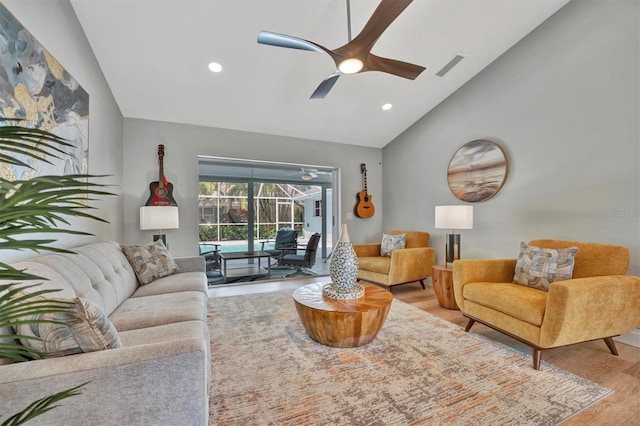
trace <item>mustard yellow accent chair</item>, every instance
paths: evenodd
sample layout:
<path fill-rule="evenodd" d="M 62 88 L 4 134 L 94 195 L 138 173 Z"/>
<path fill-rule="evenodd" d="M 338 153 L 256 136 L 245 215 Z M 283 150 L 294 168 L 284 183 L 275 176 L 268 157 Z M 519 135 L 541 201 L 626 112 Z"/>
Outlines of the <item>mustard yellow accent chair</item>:
<path fill-rule="evenodd" d="M 392 235 L 406 234 L 405 248 L 393 250 L 390 257 L 381 256 L 381 243 L 365 244 L 353 244 L 359 263 L 358 280 L 361 280 L 381 285 L 389 289 L 392 286 L 419 281 L 424 289 L 424 279 L 432 275 L 432 267 L 435 261 L 435 249 L 429 246 L 430 234 L 426 232 L 393 230 L 386 233 Z"/>
<path fill-rule="evenodd" d="M 614 356 L 618 354 L 612 337 L 631 331 L 640 324 L 640 277 L 627 275 L 629 263 L 630 250 L 622 246 L 554 240 L 533 240 L 529 244 L 537 247 L 555 249 L 578 247 L 571 280 L 551 282 L 548 292 L 531 287 L 512 283 L 516 266 L 517 259 L 472 260 L 468 259 L 456 260 L 453 267 L 453 275 L 455 298 L 460 310 L 469 320 L 465 331 L 469 331 L 475 322 L 479 322 L 533 347 L 533 368 L 540 370 L 541 352 L 546 349 L 594 340 L 603 339 Z"/>

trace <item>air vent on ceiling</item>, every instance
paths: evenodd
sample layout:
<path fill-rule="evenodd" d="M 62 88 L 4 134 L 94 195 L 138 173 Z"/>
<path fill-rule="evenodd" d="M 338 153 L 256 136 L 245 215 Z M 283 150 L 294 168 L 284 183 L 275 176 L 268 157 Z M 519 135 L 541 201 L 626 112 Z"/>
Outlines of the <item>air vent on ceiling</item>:
<path fill-rule="evenodd" d="M 459 54 L 456 54 L 445 66 L 436 73 L 436 76 L 442 77 L 446 74 L 463 59 L 465 57 Z"/>

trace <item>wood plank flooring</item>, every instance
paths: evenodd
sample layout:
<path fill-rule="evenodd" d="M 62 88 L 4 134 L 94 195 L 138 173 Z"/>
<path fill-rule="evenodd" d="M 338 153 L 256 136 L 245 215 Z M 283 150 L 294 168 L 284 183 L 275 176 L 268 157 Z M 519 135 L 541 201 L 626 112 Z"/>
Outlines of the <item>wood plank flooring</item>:
<path fill-rule="evenodd" d="M 613 390 L 614 393 L 599 403 L 578 414 L 563 424 L 567 425 L 640 425 L 640 349 L 620 342 L 615 342 L 620 356 L 611 355 L 603 340 L 543 351 L 543 360 Z M 395 287 L 391 290 L 395 298 L 460 326 L 464 327 L 467 321 L 458 310 L 450 310 L 439 306 L 437 299 L 430 285 L 424 291 L 417 282 Z M 220 297 L 290 289 L 313 282 L 328 282 L 328 277 L 314 277 L 299 280 L 277 281 L 265 283 L 227 286 L 209 289 L 209 297 Z M 530 348 L 481 324 L 476 323 L 470 331 L 483 335 L 530 354 Z"/>

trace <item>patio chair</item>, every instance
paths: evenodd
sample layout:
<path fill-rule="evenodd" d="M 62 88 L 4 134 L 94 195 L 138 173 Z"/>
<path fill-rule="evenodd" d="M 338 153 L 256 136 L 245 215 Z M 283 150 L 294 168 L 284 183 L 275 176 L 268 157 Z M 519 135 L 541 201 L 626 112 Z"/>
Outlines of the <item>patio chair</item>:
<path fill-rule="evenodd" d="M 303 254 L 284 254 L 280 260 L 280 264 L 288 266 L 293 266 L 297 269 L 294 273 L 284 276 L 287 278 L 302 275 L 317 275 L 309 269 L 315 264 L 317 248 L 320 240 L 320 233 L 315 233 L 309 239 Z M 298 250 L 303 250 L 303 248 L 299 246 Z"/>
<path fill-rule="evenodd" d="M 207 246 L 214 245 L 214 250 L 206 249 L 203 250 L 203 246 L 202 242 L 199 246 L 199 256 L 204 257 L 205 261 L 205 272 L 208 274 L 213 271 L 220 270 L 220 256 L 219 254 L 220 250 L 220 244 L 210 243 L 206 243 Z"/>
<path fill-rule="evenodd" d="M 276 258 L 276 262 L 272 263 L 275 264 L 280 265 L 283 254 L 291 253 L 295 254 L 297 247 L 297 231 L 290 228 L 282 228 L 276 232 L 274 247 L 274 249 L 265 249 L 265 244 L 269 243 L 271 240 L 262 241 L 261 250 L 271 254 L 272 258 Z"/>

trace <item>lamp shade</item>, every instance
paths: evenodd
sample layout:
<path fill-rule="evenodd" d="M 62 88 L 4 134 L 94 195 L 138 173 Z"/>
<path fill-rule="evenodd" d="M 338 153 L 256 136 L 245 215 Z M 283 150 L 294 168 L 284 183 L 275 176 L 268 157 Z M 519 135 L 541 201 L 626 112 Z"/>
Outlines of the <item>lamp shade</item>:
<path fill-rule="evenodd" d="M 147 230 L 178 229 L 179 227 L 179 221 L 178 206 L 144 206 L 140 208 L 140 230 Z"/>
<path fill-rule="evenodd" d="M 435 206 L 435 228 L 440 229 L 473 229 L 473 206 L 461 205 L 451 205 L 449 206 Z"/>

